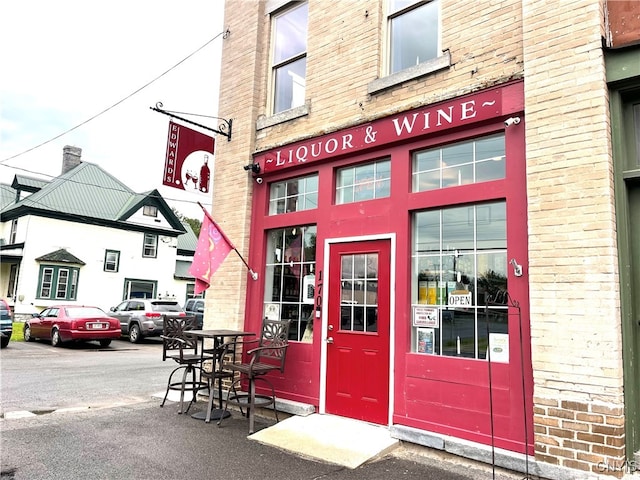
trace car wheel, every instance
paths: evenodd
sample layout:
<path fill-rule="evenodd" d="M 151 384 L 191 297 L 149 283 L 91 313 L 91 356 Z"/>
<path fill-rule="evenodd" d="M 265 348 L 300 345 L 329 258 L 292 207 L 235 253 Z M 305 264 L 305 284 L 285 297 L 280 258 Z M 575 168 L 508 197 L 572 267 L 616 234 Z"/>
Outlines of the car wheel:
<path fill-rule="evenodd" d="M 30 342 L 34 341 L 34 339 L 31 334 L 31 329 L 29 324 L 25 324 L 23 332 L 23 337 L 25 341 Z"/>
<path fill-rule="evenodd" d="M 51 345 L 55 347 L 57 347 L 61 346 L 62 342 L 60 336 L 59 331 L 57 328 L 52 331 L 51 340 Z"/>
<path fill-rule="evenodd" d="M 1 338 L 0 339 L 0 348 L 4 348 L 8 346 L 10 339 L 10 337 L 3 337 Z"/>
<path fill-rule="evenodd" d="M 141 335 L 140 328 L 137 324 L 133 324 L 130 326 L 129 333 L 129 339 L 131 343 L 139 343 L 141 339 Z"/>
<path fill-rule="evenodd" d="M 111 339 L 102 339 L 104 340 L 100 340 L 99 343 L 101 347 L 108 347 L 111 343 Z"/>

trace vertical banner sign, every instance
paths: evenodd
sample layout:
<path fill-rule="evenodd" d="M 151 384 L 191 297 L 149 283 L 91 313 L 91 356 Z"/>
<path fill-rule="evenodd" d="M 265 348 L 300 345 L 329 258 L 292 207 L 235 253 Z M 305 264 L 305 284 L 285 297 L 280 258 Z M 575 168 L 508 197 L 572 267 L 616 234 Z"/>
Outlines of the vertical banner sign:
<path fill-rule="evenodd" d="M 214 138 L 181 125 L 170 120 L 163 179 L 163 185 L 183 190 L 209 194 L 211 187 L 213 162 L 209 163 L 213 159 L 214 147 Z"/>

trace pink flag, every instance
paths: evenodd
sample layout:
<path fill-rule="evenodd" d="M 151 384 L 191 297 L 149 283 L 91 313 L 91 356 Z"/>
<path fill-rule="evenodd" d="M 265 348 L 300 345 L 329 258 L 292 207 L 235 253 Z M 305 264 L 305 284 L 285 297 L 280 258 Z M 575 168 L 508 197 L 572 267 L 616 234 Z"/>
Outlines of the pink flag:
<path fill-rule="evenodd" d="M 188 272 L 195 277 L 195 294 L 197 295 L 209 288 L 211 278 L 217 269 L 222 263 L 231 250 L 235 248 L 220 229 L 208 213 L 203 209 L 205 214 L 201 228 L 193 262 Z"/>

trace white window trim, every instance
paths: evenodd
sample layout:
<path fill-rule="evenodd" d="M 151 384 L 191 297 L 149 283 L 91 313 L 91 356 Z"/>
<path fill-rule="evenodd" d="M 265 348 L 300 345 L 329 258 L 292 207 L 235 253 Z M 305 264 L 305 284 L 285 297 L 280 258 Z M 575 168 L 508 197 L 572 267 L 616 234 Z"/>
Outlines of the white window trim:
<path fill-rule="evenodd" d="M 143 239 L 143 244 L 142 257 L 145 258 L 157 258 L 158 254 L 158 235 L 154 234 L 144 234 Z M 145 252 L 147 246 L 151 247 L 151 244 L 147 244 L 146 241 L 147 237 L 152 238 L 155 240 L 154 245 L 153 244 L 154 251 L 153 255 L 146 255 Z"/>
<path fill-rule="evenodd" d="M 275 40 L 273 24 L 274 19 L 273 15 L 278 14 L 280 9 L 283 11 L 294 8 L 300 4 L 306 3 L 308 0 L 289 0 L 285 1 L 281 0 L 270 2 L 273 5 L 267 6 L 267 15 L 271 16 L 270 23 L 269 66 L 269 73 L 267 87 L 267 112 L 270 112 L 268 116 L 266 115 L 256 121 L 256 130 L 260 130 L 274 125 L 307 115 L 309 110 L 307 101 L 302 105 L 286 110 L 277 113 L 273 113 L 275 106 L 275 95 L 274 88 L 275 84 L 274 65 L 274 50 Z M 308 58 L 308 38 L 304 55 L 304 59 Z M 265 125 L 260 125 L 262 120 Z M 307 91 L 305 85 L 305 97 Z"/>

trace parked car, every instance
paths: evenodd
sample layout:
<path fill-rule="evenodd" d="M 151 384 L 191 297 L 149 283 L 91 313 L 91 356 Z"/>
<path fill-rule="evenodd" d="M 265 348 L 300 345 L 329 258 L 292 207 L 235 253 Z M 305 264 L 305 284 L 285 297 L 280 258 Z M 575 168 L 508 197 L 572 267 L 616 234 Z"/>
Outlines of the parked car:
<path fill-rule="evenodd" d="M 0 349 L 8 346 L 10 339 L 12 335 L 13 321 L 13 317 L 11 309 L 9 305 L 5 299 L 0 299 Z"/>
<path fill-rule="evenodd" d="M 50 340 L 54 347 L 61 346 L 64 342 L 75 341 L 98 341 L 102 347 L 108 346 L 112 340 L 120 338 L 120 325 L 118 320 L 106 314 L 102 309 L 92 306 L 66 305 L 57 305 L 45 309 L 25 322 L 23 333 L 25 341 L 32 341 L 36 339 Z"/>
<path fill-rule="evenodd" d="M 184 309 L 187 316 L 195 316 L 197 329 L 203 329 L 204 305 L 204 299 L 190 299 L 186 301 Z"/>
<path fill-rule="evenodd" d="M 131 343 L 139 343 L 144 337 L 149 337 L 160 336 L 163 332 L 163 322 L 164 316 L 172 317 L 181 316 L 186 316 L 185 311 L 176 300 L 130 299 L 122 302 L 118 305 L 110 309 L 112 315 L 120 321 L 121 335 L 128 335 Z"/>

